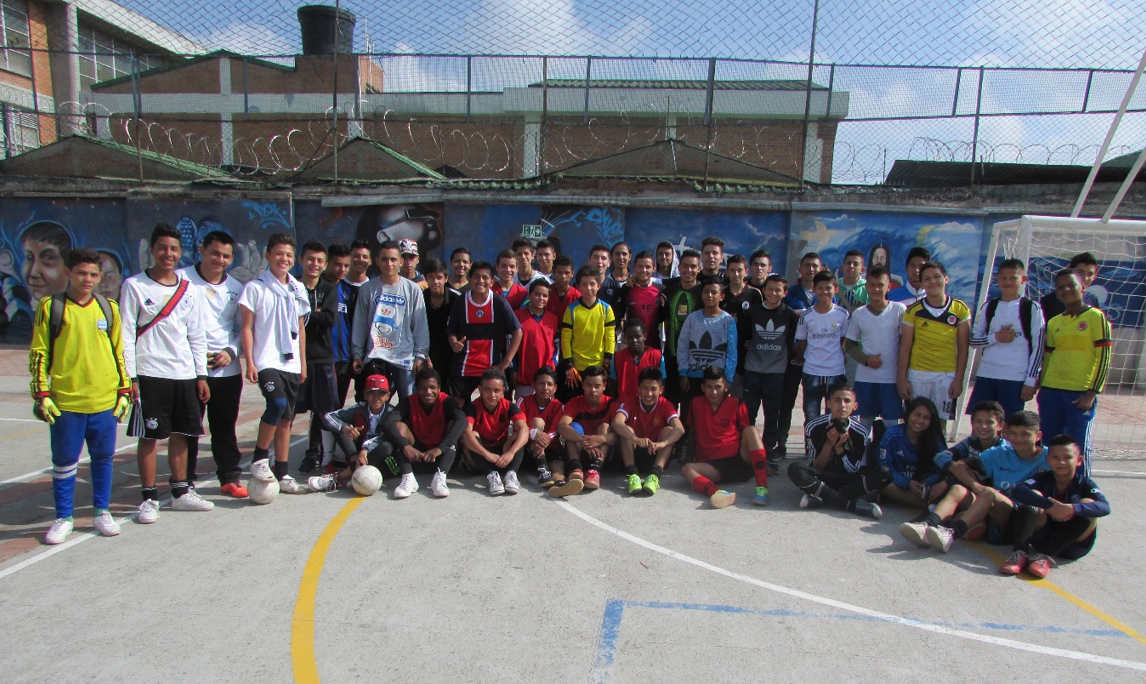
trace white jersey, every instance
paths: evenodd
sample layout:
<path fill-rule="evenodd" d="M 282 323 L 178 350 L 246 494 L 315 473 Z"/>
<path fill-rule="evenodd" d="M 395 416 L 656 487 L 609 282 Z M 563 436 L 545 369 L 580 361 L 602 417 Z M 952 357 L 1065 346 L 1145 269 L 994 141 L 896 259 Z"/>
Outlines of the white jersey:
<path fill-rule="evenodd" d="M 1043 354 L 1045 326 L 1042 310 L 1038 302 L 1031 300 L 1030 340 L 1026 339 L 1021 320 L 1021 298 L 1007 302 L 999 300 L 989 325 L 986 319 L 986 312 L 990 303 L 986 302 L 981 306 L 975 318 L 970 342 L 972 346 L 983 348 L 978 369 L 978 377 L 1023 382 L 1030 387 L 1037 384 Z M 1009 324 L 1017 337 L 1010 343 L 999 343 L 994 335 Z"/>
<path fill-rule="evenodd" d="M 206 361 L 207 345 L 201 317 L 200 290 L 189 283 L 183 296 L 170 314 L 137 337 L 137 329 L 152 322 L 176 292 L 179 284 L 185 279 L 177 274 L 176 285 L 166 285 L 156 282 L 145 272 L 126 278 L 122 285 L 119 303 L 122 321 L 124 358 L 128 375 L 133 379 L 142 376 L 183 380 L 207 377 Z"/>
<path fill-rule="evenodd" d="M 239 300 L 240 306 L 252 312 L 253 316 L 252 334 L 253 338 L 252 356 L 257 370 L 276 369 L 290 373 L 301 374 L 302 369 L 299 337 L 294 337 L 288 349 L 280 349 L 275 332 L 276 323 L 273 319 L 278 295 L 271 291 L 267 284 L 256 278 L 246 283 Z M 296 317 L 302 317 L 309 313 L 309 306 L 296 305 Z M 303 324 L 299 324 L 299 330 L 303 331 Z"/>
<path fill-rule="evenodd" d="M 849 316 L 845 308 L 835 304 L 828 313 L 820 313 L 811 307 L 801 312 L 795 336 L 796 341 L 804 340 L 808 343 L 805 352 L 804 374 L 815 376 L 831 376 L 844 375 L 846 369 L 841 343 L 848 326 Z"/>
<path fill-rule="evenodd" d="M 896 383 L 897 375 L 898 352 L 901 330 L 902 318 L 907 306 L 900 302 L 888 302 L 887 306 L 877 315 L 865 305 L 858 308 L 852 313 L 845 338 L 859 343 L 864 354 L 870 355 L 879 354 L 882 364 L 880 368 L 876 369 L 861 365 L 856 368 L 855 382 L 890 384 Z"/>
<path fill-rule="evenodd" d="M 201 303 L 201 315 L 205 334 L 208 353 L 212 353 L 227 350 L 234 362 L 222 368 L 210 368 L 207 373 L 212 377 L 229 377 L 241 374 L 240 351 L 241 313 L 239 301 L 244 286 L 236 279 L 225 274 L 219 284 L 212 284 L 203 279 L 194 265 L 179 270 L 178 273 L 200 289 L 202 296 Z"/>

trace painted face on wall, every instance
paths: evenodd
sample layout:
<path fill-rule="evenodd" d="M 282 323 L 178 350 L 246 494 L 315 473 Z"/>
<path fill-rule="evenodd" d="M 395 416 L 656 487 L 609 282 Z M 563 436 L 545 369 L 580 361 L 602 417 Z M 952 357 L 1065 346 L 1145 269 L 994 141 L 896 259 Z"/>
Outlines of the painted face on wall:
<path fill-rule="evenodd" d="M 34 302 L 38 302 L 41 298 L 65 291 L 68 285 L 68 281 L 64 258 L 56 244 L 28 237 L 23 243 L 24 259 L 22 274 Z"/>
<path fill-rule="evenodd" d="M 112 299 L 118 299 L 123 279 L 123 275 L 120 267 L 116 260 L 109 254 L 101 252 L 100 266 L 101 277 L 95 291 L 107 298 Z"/>

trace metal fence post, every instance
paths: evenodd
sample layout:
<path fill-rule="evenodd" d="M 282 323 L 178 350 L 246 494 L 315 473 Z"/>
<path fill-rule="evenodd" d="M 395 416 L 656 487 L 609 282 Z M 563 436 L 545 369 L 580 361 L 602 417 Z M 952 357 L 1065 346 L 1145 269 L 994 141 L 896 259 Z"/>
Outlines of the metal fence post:
<path fill-rule="evenodd" d="M 467 55 L 466 60 L 466 122 L 467 124 L 471 122 L 472 105 L 472 55 Z"/>
<path fill-rule="evenodd" d="M 980 127 L 981 108 L 985 68 L 979 67 L 978 83 L 975 115 L 972 152 L 971 157 L 971 186 L 974 186 L 976 181 L 975 165 L 977 162 L 977 152 L 979 131 Z"/>
<path fill-rule="evenodd" d="M 544 177 L 546 168 L 545 160 L 546 148 L 547 111 L 548 103 L 548 56 L 542 57 L 542 104 L 541 123 L 539 137 L 539 176 Z"/>
<path fill-rule="evenodd" d="M 804 115 L 800 148 L 800 158 L 798 163 L 799 173 L 799 187 L 803 189 L 805 182 L 805 174 L 807 151 L 807 139 L 809 127 L 815 52 L 816 37 L 818 20 L 819 0 L 815 0 L 813 13 L 806 87 L 806 94 Z"/>
<path fill-rule="evenodd" d="M 956 117 L 957 113 L 961 84 L 962 68 L 958 68 L 956 74 L 956 78 L 953 97 L 951 116 Z"/>
<path fill-rule="evenodd" d="M 588 125 L 589 119 L 590 93 L 591 70 L 593 57 L 589 56 L 586 61 L 585 89 L 584 108 L 583 122 Z"/>

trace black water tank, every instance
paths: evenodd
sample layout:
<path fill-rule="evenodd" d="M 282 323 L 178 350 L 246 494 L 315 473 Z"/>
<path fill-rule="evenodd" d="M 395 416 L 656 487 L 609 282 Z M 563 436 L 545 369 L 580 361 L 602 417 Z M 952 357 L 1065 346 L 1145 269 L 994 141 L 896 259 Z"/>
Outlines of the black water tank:
<path fill-rule="evenodd" d="M 353 40 L 356 17 L 352 12 L 327 5 L 308 5 L 298 8 L 297 13 L 301 31 L 302 49 L 304 55 L 324 55 L 333 54 L 336 43 L 338 54 L 348 54 L 353 52 Z M 337 24 L 337 42 L 334 38 Z"/>

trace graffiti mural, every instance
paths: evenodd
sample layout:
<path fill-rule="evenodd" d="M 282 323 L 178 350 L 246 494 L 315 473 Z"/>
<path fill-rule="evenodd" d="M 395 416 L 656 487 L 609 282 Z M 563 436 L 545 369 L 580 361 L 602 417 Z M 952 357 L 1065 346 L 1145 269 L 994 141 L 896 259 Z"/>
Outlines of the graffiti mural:
<path fill-rule="evenodd" d="M 679 255 L 686 248 L 700 249 L 701 241 L 709 235 L 717 236 L 725 240 L 725 255 L 742 254 L 746 257 L 760 248 L 772 254 L 774 268 L 779 269 L 785 256 L 788 237 L 788 218 L 786 213 L 719 212 L 687 209 L 651 209 L 628 209 L 625 230 L 626 239 L 634 253 L 644 250 L 652 252 L 660 241 L 667 241 L 673 243 Z"/>
<path fill-rule="evenodd" d="M 981 218 L 899 213 L 797 213 L 792 216 L 792 234 L 788 252 L 788 267 L 784 273 L 790 278 L 796 277 L 795 269 L 801 256 L 809 251 L 819 253 L 823 262 L 838 273 L 846 252 L 855 249 L 865 254 L 865 264 L 883 263 L 889 266 L 893 275 L 893 286 L 901 286 L 906 280 L 905 261 L 908 251 L 915 246 L 925 247 L 931 251 L 932 257 L 945 265 L 950 279 L 948 293 L 973 305 L 976 297 L 981 265 L 983 223 Z"/>
<path fill-rule="evenodd" d="M 300 201 L 295 204 L 297 235 L 300 245 L 313 239 L 325 243 L 342 242 L 348 245 L 355 240 L 368 241 L 372 255 L 383 240 L 415 239 L 418 243 L 421 258 L 442 257 L 444 214 L 443 205 L 425 204 L 385 205 L 365 207 L 337 207 L 323 208 L 320 201 Z"/>
<path fill-rule="evenodd" d="M 508 248 L 515 238 L 526 237 L 534 241 L 546 239 L 553 243 L 558 252 L 571 255 L 579 264 L 585 260 L 591 247 L 596 244 L 611 245 L 625 238 L 624 212 L 621 208 L 556 205 L 506 205 L 447 205 L 446 209 L 450 230 L 446 244 L 446 254 L 458 247 L 465 247 L 471 250 L 475 259 L 493 260 L 501 249 Z"/>
<path fill-rule="evenodd" d="M 12 198 L 0 203 L 0 343 L 26 344 L 30 341 L 32 317 L 39 300 L 65 290 L 67 286 L 66 259 L 73 247 L 89 247 L 99 250 L 103 258 L 101 266 L 104 276 L 99 292 L 117 299 L 119 284 L 128 272 L 132 252 L 124 227 L 125 202 L 121 200 Z"/>

